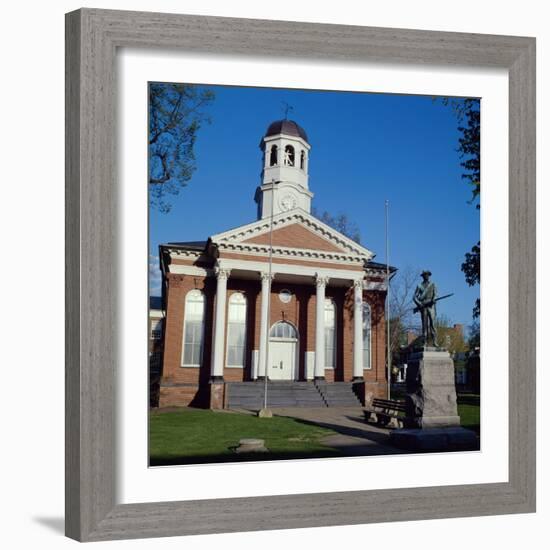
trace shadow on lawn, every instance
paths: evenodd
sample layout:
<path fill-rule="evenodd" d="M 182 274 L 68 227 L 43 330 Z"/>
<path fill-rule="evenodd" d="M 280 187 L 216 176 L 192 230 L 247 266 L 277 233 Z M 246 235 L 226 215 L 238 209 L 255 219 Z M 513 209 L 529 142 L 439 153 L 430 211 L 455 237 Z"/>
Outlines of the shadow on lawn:
<path fill-rule="evenodd" d="M 297 423 L 329 429 L 339 434 L 349 436 L 361 438 L 386 446 L 390 446 L 388 434 L 381 432 L 371 432 L 364 429 L 332 423 L 325 421 L 315 421 L 292 417 Z M 364 425 L 365 421 L 360 418 L 350 416 L 346 416 L 347 419 L 360 424 Z"/>
<path fill-rule="evenodd" d="M 457 403 L 460 404 L 476 406 L 480 406 L 480 396 L 476 394 L 462 394 L 458 393 L 457 396 Z"/>
<path fill-rule="evenodd" d="M 327 451 L 305 452 L 267 452 L 263 453 L 231 454 L 216 455 L 194 456 L 171 457 L 163 458 L 150 458 L 150 467 L 198 464 L 217 463 L 262 461 L 285 460 L 307 459 L 314 458 L 330 458 L 347 456 L 334 449 L 327 449 Z"/>
<path fill-rule="evenodd" d="M 317 426 L 330 429 L 337 433 L 344 435 L 361 438 L 376 443 L 385 449 L 384 453 L 376 452 L 366 452 L 361 456 L 374 456 L 380 454 L 390 455 L 393 454 L 417 454 L 419 450 L 409 450 L 397 447 L 391 444 L 389 434 L 382 432 L 373 432 L 362 429 L 349 426 L 344 426 L 323 421 L 317 421 L 295 418 L 296 421 L 304 424 Z M 345 416 L 349 420 L 364 425 L 364 420 L 360 418 L 352 416 Z M 475 431 L 479 437 L 479 425 L 464 425 L 465 428 Z M 422 450 L 423 454 L 442 452 L 441 450 Z M 460 449 L 448 448 L 445 452 L 464 451 L 465 449 Z M 345 452 L 345 448 L 341 448 L 341 456 L 353 456 Z M 477 445 L 468 450 L 475 451 L 479 450 L 479 438 Z"/>

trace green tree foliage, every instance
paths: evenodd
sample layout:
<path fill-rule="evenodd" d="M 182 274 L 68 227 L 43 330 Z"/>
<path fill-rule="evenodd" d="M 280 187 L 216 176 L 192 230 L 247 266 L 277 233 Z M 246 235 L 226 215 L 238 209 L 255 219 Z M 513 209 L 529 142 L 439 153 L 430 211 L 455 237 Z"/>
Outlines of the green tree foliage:
<path fill-rule="evenodd" d="M 196 168 L 194 150 L 197 134 L 203 122 L 210 122 L 204 110 L 214 100 L 214 92 L 201 87 L 183 84 L 151 83 L 149 87 L 149 134 L 148 138 L 149 170 L 149 189 L 150 205 L 162 212 L 170 212 L 171 204 L 167 199 L 167 195 L 177 195 L 182 187 L 186 186 Z"/>
<path fill-rule="evenodd" d="M 479 100 L 467 98 L 463 102 L 462 107 L 457 110 L 460 125 L 458 129 L 461 134 L 459 141 L 459 151 L 463 160 L 461 164 L 464 170 L 462 177 L 467 180 L 472 187 L 472 195 L 471 202 L 476 203 L 476 208 L 479 209 L 480 182 L 480 111 Z"/>
<path fill-rule="evenodd" d="M 473 323 L 469 327 L 468 347 L 471 352 L 475 351 L 476 349 L 480 347 L 480 327 L 479 320 L 475 319 Z"/>
<path fill-rule="evenodd" d="M 471 286 L 473 286 L 480 283 L 480 240 L 478 243 L 472 247 L 471 252 L 467 252 L 465 255 L 465 261 L 462 263 L 461 268 L 465 275 L 466 282 Z M 478 318 L 480 314 L 480 299 L 477 297 L 473 312 L 473 317 Z"/>
<path fill-rule="evenodd" d="M 458 129 L 460 133 L 458 150 L 462 159 L 461 165 L 464 170 L 462 176 L 472 187 L 471 203 L 475 203 L 478 210 L 480 206 L 479 202 L 480 192 L 480 103 L 478 99 L 468 98 L 461 100 L 451 100 L 445 97 L 443 103 L 452 107 L 459 121 Z M 464 273 L 466 281 L 469 285 L 473 286 L 480 283 L 480 240 L 465 255 L 465 260 L 460 267 Z M 473 309 L 473 317 L 478 318 L 480 314 L 480 301 L 478 297 Z"/>
<path fill-rule="evenodd" d="M 327 225 L 335 229 L 352 240 L 360 244 L 360 232 L 356 223 L 350 221 L 346 214 L 341 213 L 335 216 L 331 215 L 329 212 L 325 211 L 321 213 L 314 207 L 312 210 L 312 215 Z"/>

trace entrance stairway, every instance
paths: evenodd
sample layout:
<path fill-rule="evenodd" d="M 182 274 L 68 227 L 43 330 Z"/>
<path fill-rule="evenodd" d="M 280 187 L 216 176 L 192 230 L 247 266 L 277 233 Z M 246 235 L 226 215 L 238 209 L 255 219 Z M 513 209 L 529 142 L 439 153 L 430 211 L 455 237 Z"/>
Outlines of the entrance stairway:
<path fill-rule="evenodd" d="M 361 406 L 360 402 L 353 391 L 352 384 L 342 382 L 328 383 L 269 381 L 267 392 L 268 397 L 267 402 L 269 408 L 294 407 L 342 407 Z M 227 408 L 232 409 L 258 410 L 264 406 L 264 384 L 261 380 L 255 382 L 234 382 L 226 384 L 227 400 Z"/>
<path fill-rule="evenodd" d="M 321 383 L 317 384 L 318 391 L 320 392 L 327 407 L 346 407 L 361 406 L 361 403 L 354 391 L 352 383 L 344 382 L 336 382 L 332 383 Z"/>

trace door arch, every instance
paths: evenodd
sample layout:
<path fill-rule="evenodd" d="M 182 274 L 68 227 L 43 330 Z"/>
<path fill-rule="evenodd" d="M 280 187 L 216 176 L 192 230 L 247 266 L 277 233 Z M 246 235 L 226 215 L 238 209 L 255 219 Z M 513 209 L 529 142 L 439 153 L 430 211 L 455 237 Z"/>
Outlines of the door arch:
<path fill-rule="evenodd" d="M 299 338 L 298 332 L 295 326 L 287 321 L 279 321 L 272 325 L 269 335 L 268 376 L 270 380 L 296 380 L 298 377 L 298 360 Z"/>

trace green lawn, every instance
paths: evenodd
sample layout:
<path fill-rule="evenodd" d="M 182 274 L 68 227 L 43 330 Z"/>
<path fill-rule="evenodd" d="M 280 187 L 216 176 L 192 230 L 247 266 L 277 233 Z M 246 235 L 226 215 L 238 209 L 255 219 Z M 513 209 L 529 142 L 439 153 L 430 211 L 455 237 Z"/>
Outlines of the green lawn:
<path fill-rule="evenodd" d="M 189 408 L 175 411 L 152 411 L 150 415 L 150 465 L 168 465 L 192 463 L 221 462 L 245 460 L 267 460 L 291 458 L 342 456 L 336 450 L 321 444 L 319 440 L 324 437 L 336 433 L 331 430 L 306 424 L 290 418 L 276 417 L 269 419 L 261 419 L 254 416 L 240 413 L 193 409 Z M 242 438 L 261 438 L 270 452 L 250 455 L 238 455 L 232 451 Z"/>
<path fill-rule="evenodd" d="M 276 417 L 269 419 L 261 419 L 249 414 L 186 408 L 176 410 L 164 411 L 153 410 L 150 414 L 150 462 L 151 466 L 251 460 L 264 460 L 344 456 L 339 451 L 321 444 L 320 440 L 326 436 L 336 434 L 333 430 L 327 429 L 286 417 Z M 458 410 L 462 426 L 480 433 L 480 402 L 479 395 L 471 394 L 458 394 Z M 242 438 L 257 438 L 264 439 L 269 452 L 249 455 L 235 454 L 234 449 Z"/>
<path fill-rule="evenodd" d="M 477 394 L 457 394 L 458 412 L 461 419 L 461 426 L 475 431 L 479 436 L 480 432 L 480 396 Z"/>
<path fill-rule="evenodd" d="M 463 393 L 457 393 L 457 397 L 458 413 L 460 417 L 462 427 L 474 430 L 479 436 L 480 430 L 480 398 L 479 394 Z M 392 399 L 403 400 L 406 394 L 405 389 L 400 392 L 394 391 L 392 394 Z M 405 416 L 404 412 L 401 416 Z"/>

